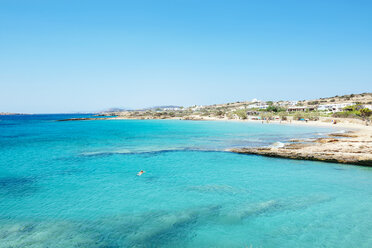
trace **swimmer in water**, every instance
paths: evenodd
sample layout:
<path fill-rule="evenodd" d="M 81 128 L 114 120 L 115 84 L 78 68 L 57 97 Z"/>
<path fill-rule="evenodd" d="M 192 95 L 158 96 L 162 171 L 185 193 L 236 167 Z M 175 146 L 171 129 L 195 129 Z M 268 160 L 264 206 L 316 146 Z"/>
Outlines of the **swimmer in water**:
<path fill-rule="evenodd" d="M 144 173 L 146 172 L 142 170 L 136 175 L 139 176 L 140 176 Z"/>

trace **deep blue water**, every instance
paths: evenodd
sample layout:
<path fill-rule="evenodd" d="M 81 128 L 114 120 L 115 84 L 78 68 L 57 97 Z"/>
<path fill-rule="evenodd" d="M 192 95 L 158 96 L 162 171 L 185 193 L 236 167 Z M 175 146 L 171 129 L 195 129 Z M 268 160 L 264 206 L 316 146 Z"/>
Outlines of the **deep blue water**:
<path fill-rule="evenodd" d="M 246 146 L 261 146 L 300 137 L 317 137 L 333 130 L 323 128 L 232 122 L 185 121 L 169 120 L 114 120 L 59 122 L 54 120 L 83 116 L 59 115 L 32 115 L 28 116 L 0 116 L 0 248 L 31 247 L 255 247 L 372 247 L 372 172 L 371 168 L 326 163 L 269 158 L 251 155 L 242 155 L 224 152 L 226 148 Z M 147 171 L 141 177 L 135 176 L 140 169 Z"/>

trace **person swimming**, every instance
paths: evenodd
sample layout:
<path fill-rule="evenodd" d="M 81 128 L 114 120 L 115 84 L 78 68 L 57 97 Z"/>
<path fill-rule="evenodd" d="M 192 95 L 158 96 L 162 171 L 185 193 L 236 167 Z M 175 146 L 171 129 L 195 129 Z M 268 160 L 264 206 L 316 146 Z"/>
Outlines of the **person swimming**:
<path fill-rule="evenodd" d="M 142 170 L 138 173 L 137 172 L 137 176 L 140 176 L 144 173 L 146 172 Z"/>

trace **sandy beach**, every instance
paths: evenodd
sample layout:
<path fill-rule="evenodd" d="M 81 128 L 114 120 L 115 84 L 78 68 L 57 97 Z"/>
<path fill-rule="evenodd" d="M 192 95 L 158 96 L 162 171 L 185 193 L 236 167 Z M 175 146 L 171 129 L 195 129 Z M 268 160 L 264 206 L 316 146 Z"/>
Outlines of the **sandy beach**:
<path fill-rule="evenodd" d="M 190 116 L 191 117 L 182 118 L 178 117 L 168 118 L 165 119 L 181 120 L 200 121 L 219 121 L 240 122 L 261 123 L 265 125 L 268 124 L 293 125 L 309 126 L 322 127 L 331 127 L 337 129 L 345 129 L 351 131 L 364 130 L 372 132 L 372 126 L 366 126 L 365 122 L 361 120 L 356 119 L 338 118 L 321 118 L 317 121 L 309 121 L 287 120 L 288 121 L 272 120 L 268 121 L 258 120 L 244 119 L 246 120 L 238 119 L 218 118 L 214 117 L 210 117 Z M 162 119 L 160 118 L 140 118 L 119 116 L 118 117 L 96 118 L 86 118 L 83 120 L 103 120 L 101 119 L 112 120 L 142 119 L 144 120 L 151 119 Z M 332 120 L 336 120 L 337 124 L 333 124 Z"/>

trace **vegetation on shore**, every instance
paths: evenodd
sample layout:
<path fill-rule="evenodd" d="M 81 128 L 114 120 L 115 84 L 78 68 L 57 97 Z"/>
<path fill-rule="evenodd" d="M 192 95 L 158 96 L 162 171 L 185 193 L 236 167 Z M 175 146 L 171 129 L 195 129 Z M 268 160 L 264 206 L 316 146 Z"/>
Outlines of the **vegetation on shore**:
<path fill-rule="evenodd" d="M 372 114 L 372 110 L 368 109 L 370 108 L 366 108 L 362 105 L 360 104 L 356 104 L 354 105 L 345 107 L 342 112 L 333 113 L 334 117 L 347 118 L 361 118 L 365 119 L 371 116 Z"/>
<path fill-rule="evenodd" d="M 260 101 L 256 100 L 223 104 L 218 104 L 206 106 L 192 106 L 187 108 L 176 106 L 166 106 L 140 110 L 124 111 L 113 111 L 102 113 L 102 115 L 113 115 L 126 118 L 143 119 L 167 119 L 171 118 L 190 119 L 206 119 L 210 118 L 227 119 L 252 119 L 269 121 L 270 120 L 308 120 L 315 121 L 322 117 L 349 118 L 360 119 L 366 121 L 371 121 L 372 115 L 372 93 L 364 93 L 362 94 L 354 94 L 342 96 L 338 96 L 327 98 L 321 98 L 313 100 L 291 101 Z"/>

